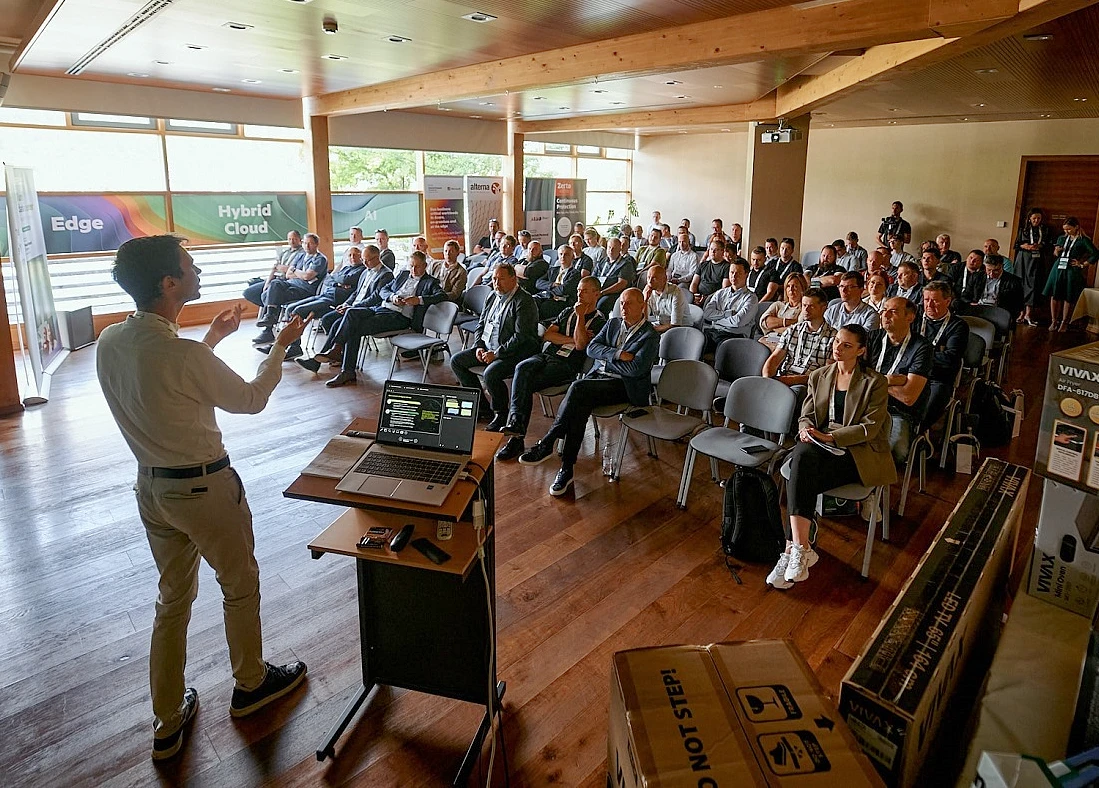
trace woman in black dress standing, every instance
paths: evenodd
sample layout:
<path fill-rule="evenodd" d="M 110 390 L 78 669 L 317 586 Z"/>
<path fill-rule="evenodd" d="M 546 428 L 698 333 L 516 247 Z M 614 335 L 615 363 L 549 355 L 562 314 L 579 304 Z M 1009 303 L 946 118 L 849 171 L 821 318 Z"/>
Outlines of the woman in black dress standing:
<path fill-rule="evenodd" d="M 1028 213 L 1027 218 L 1020 228 L 1015 243 L 1014 273 L 1022 279 L 1024 310 L 1017 319 L 1018 323 L 1036 324 L 1032 316 L 1032 309 L 1039 293 L 1038 288 L 1044 261 L 1051 248 L 1052 234 L 1050 229 L 1043 221 L 1043 211 L 1039 208 L 1032 208 Z"/>

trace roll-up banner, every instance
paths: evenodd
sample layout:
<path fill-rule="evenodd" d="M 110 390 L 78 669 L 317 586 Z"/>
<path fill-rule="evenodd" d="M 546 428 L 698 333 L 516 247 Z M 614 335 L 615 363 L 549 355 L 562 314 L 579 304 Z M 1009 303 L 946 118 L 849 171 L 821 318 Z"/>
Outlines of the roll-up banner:
<path fill-rule="evenodd" d="M 554 213 L 557 178 L 526 178 L 524 192 L 525 229 L 531 233 L 532 239 L 538 241 L 546 248 L 550 248 L 554 235 Z"/>
<path fill-rule="evenodd" d="M 7 214 L 11 252 L 19 293 L 19 299 L 32 373 L 27 385 L 30 390 L 24 400 L 25 405 L 43 404 L 48 400 L 51 374 L 68 354 L 61 344 L 47 261 L 47 252 L 38 200 L 31 169 L 7 165 L 5 171 Z"/>
<path fill-rule="evenodd" d="M 454 238 L 462 247 L 462 251 L 466 250 L 465 239 L 464 180 L 462 176 L 424 176 L 424 203 L 426 235 L 430 252 L 440 258 L 445 242 Z"/>
<path fill-rule="evenodd" d="M 557 179 L 555 183 L 554 222 L 554 249 L 567 242 L 576 221 L 586 224 L 586 179 Z"/>
<path fill-rule="evenodd" d="M 499 219 L 502 212 L 503 182 L 501 177 L 471 176 L 466 175 L 465 180 L 465 195 L 467 244 L 466 248 L 471 251 L 484 238 L 488 237 L 488 226 L 491 219 Z M 489 238 L 490 245 L 493 239 Z"/>

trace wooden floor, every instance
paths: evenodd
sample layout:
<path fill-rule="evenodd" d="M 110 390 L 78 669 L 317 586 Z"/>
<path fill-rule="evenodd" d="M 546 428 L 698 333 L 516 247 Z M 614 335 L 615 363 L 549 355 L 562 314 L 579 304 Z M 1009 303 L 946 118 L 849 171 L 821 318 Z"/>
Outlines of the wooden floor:
<path fill-rule="evenodd" d="M 384 342 L 381 356 L 371 353 L 359 385 L 328 391 L 319 379 L 290 364 L 266 411 L 256 416 L 218 415 L 234 465 L 244 481 L 255 519 L 266 655 L 272 661 L 303 659 L 311 668 L 306 687 L 258 718 L 234 722 L 227 713 L 232 686 L 217 583 L 204 565 L 190 629 L 188 684 L 197 687 L 202 701 L 192 737 L 179 758 L 158 767 L 152 763 L 147 660 L 157 578 L 131 491 L 136 466 L 107 411 L 94 377 L 94 346 L 74 353 L 55 376 L 51 403 L 0 422 L 0 786 L 257 785 L 440 785 L 449 782 L 480 715 L 473 705 L 401 691 L 380 690 L 340 741 L 335 762 L 317 763 L 313 751 L 360 681 L 353 560 L 333 555 L 313 562 L 304 545 L 336 515 L 332 507 L 284 499 L 280 493 L 327 440 L 357 415 L 372 415 L 389 359 Z M 659 459 L 648 458 L 639 442 L 628 449 L 621 483 L 607 483 L 599 472 L 590 433 L 577 469 L 576 493 L 557 500 L 545 493 L 556 467 L 497 464 L 499 674 L 508 684 L 504 725 L 512 785 L 604 785 L 610 657 L 616 651 L 645 645 L 788 637 L 795 641 L 829 693 L 836 693 L 843 675 L 969 481 L 933 470 L 928 493 L 912 495 L 905 518 L 894 517 L 892 543 L 875 545 L 870 582 L 859 578 L 866 527 L 858 517 L 824 522 L 812 579 L 785 593 L 768 589 L 763 580 L 769 567 L 745 566 L 739 585 L 724 567 L 718 540 L 721 492 L 698 462 L 687 512 L 673 506 L 684 452 L 681 446 L 661 446 Z M 1048 351 L 1084 341 L 1083 333 L 1052 336 L 1039 328 L 1021 329 L 1010 384 L 1024 388 L 1028 410 L 1023 437 L 997 456 L 1031 466 Z M 246 377 L 257 365 L 247 325 L 218 352 Z M 1022 542 L 1032 533 L 1039 485 L 1034 484 Z M 430 378 L 452 383 L 449 369 L 436 363 Z M 416 364 L 406 364 L 397 376 L 418 379 Z M 498 752 L 495 785 L 504 783 Z M 532 433 L 547 424 L 538 416 Z"/>

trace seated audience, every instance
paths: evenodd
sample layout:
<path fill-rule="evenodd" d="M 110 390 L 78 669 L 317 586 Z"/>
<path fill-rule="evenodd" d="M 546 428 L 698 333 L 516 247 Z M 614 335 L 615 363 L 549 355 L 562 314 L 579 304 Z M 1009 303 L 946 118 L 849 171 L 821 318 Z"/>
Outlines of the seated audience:
<path fill-rule="evenodd" d="M 636 277 L 636 264 L 633 258 L 623 252 L 622 240 L 618 238 L 610 238 L 603 260 L 596 265 L 592 275 L 599 280 L 601 287 L 600 310 L 605 314 L 609 314 L 623 291 L 629 287 Z"/>
<path fill-rule="evenodd" d="M 794 258 L 795 243 L 792 238 L 787 237 L 782 239 L 779 245 L 779 255 L 778 259 L 775 263 L 775 270 L 778 277 L 784 281 L 786 276 L 792 272 L 802 273 L 803 269 L 799 261 Z"/>
<path fill-rule="evenodd" d="M 683 289 L 668 283 L 666 270 L 659 265 L 648 269 L 648 277 L 643 293 L 647 309 L 647 319 L 660 334 L 675 326 L 690 326 L 689 300 L 687 294 Z M 615 316 L 621 316 L 621 302 L 615 305 Z"/>
<path fill-rule="evenodd" d="M 693 278 L 689 287 L 695 304 L 701 305 L 706 298 L 729 283 L 729 270 L 728 263 L 725 258 L 725 244 L 719 240 L 715 239 L 709 243 L 707 253 L 699 263 L 698 272 Z"/>
<path fill-rule="evenodd" d="M 598 406 L 627 402 L 640 408 L 647 405 L 651 388 L 650 377 L 652 368 L 658 356 L 659 336 L 645 317 L 645 306 L 642 291 L 631 287 L 622 294 L 622 318 L 612 318 L 589 343 L 586 354 L 597 362 L 588 375 L 570 385 L 549 431 L 518 459 L 521 465 L 540 464 L 554 455 L 554 444 L 559 437 L 564 439 L 560 468 L 549 490 L 552 496 L 564 495 L 573 482 L 573 470 L 591 412 Z"/>
<path fill-rule="evenodd" d="M 375 243 L 378 247 L 380 251 L 380 258 L 381 264 L 392 271 L 396 265 L 396 260 L 394 252 L 389 247 L 389 235 L 386 229 L 378 229 L 375 233 Z"/>
<path fill-rule="evenodd" d="M 628 233 L 622 236 L 623 240 L 623 246 L 630 254 L 635 253 L 648 243 L 642 225 L 637 225 Z"/>
<path fill-rule="evenodd" d="M 460 248 L 457 240 L 451 239 L 444 244 L 444 259 L 435 263 L 430 270 L 431 275 L 436 279 L 446 295 L 446 300 L 461 304 L 467 281 L 467 269 L 458 263 Z"/>
<path fill-rule="evenodd" d="M 866 276 L 868 277 L 876 273 L 884 277 L 887 283 L 891 283 L 896 272 L 891 270 L 888 262 L 889 258 L 887 252 L 880 249 L 874 249 L 868 255 L 868 259 Z"/>
<path fill-rule="evenodd" d="M 983 265 L 984 255 L 981 250 L 973 249 L 967 256 L 964 262 L 954 264 L 950 275 L 956 297 L 962 305 L 976 304 L 984 290 L 984 278 Z"/>
<path fill-rule="evenodd" d="M 574 223 L 571 234 L 578 234 L 582 236 L 586 229 L 585 223 L 578 221 Z"/>
<path fill-rule="evenodd" d="M 691 282 L 698 271 L 699 257 L 698 253 L 693 250 L 693 244 L 688 233 L 681 231 L 679 235 L 679 244 L 676 250 L 672 252 L 668 262 L 667 271 L 669 282 L 684 289 L 689 289 Z"/>
<path fill-rule="evenodd" d="M 799 427 L 799 439 L 790 456 L 790 476 L 787 486 L 787 508 L 789 523 L 786 549 L 765 581 L 776 588 L 788 588 L 794 583 L 804 581 L 818 557 L 810 542 L 810 533 L 814 526 L 817 496 L 826 491 L 847 484 L 858 484 L 869 487 L 893 484 L 897 478 L 896 468 L 889 455 L 888 440 L 887 383 L 882 375 L 860 364 L 866 356 L 867 334 L 861 326 L 851 325 L 840 329 L 832 344 L 832 357 L 835 362 L 813 372 L 808 378 L 808 393 L 803 405 Z M 813 440 L 845 450 L 838 457 L 815 444 Z"/>
<path fill-rule="evenodd" d="M 326 383 L 327 387 L 334 388 L 357 382 L 356 370 L 359 351 L 363 337 L 385 332 L 422 329 L 424 316 L 429 306 L 446 300 L 446 296 L 436 279 L 427 273 L 428 263 L 424 253 L 416 249 L 410 256 L 410 268 L 403 271 L 381 288 L 377 297 L 371 299 L 369 305 L 349 308 L 329 336 L 320 352 L 312 358 L 313 365 L 299 359 L 299 365 L 316 372 L 321 364 L 334 360 L 327 354 L 336 343 L 343 346 L 340 372 Z"/>
<path fill-rule="evenodd" d="M 799 273 L 792 273 L 787 276 L 783 286 L 784 299 L 772 301 L 761 317 L 759 323 L 761 329 L 768 338 L 777 340 L 779 334 L 802 319 L 802 299 L 805 292 L 804 279 Z"/>
<path fill-rule="evenodd" d="M 254 344 L 273 345 L 275 338 L 272 328 L 277 322 L 283 306 L 315 295 L 322 280 L 328 272 L 328 261 L 325 255 L 319 251 L 319 237 L 313 233 L 308 233 L 304 236 L 305 256 L 295 257 L 281 274 L 275 265 L 264 284 L 260 297 L 263 308 L 257 325 L 264 330 L 252 340 Z"/>
<path fill-rule="evenodd" d="M 474 247 L 473 254 L 489 253 L 496 250 L 496 235 L 500 230 L 499 223 L 496 218 L 490 218 L 488 225 L 488 230 L 486 235 L 482 237 Z"/>
<path fill-rule="evenodd" d="M 744 230 L 739 223 L 735 223 L 731 226 L 728 240 L 726 242 L 727 250 L 731 247 L 733 256 L 741 257 L 741 250 L 743 243 L 742 235 Z"/>
<path fill-rule="evenodd" d="M 292 230 L 287 233 L 287 246 L 276 253 L 275 260 L 272 269 L 265 278 L 261 278 L 253 284 L 248 285 L 242 294 L 245 299 L 260 308 L 260 321 L 264 318 L 263 302 L 261 297 L 269 282 L 276 277 L 283 277 L 292 265 L 299 265 L 307 253 L 302 244 L 302 235 L 296 230 Z"/>
<path fill-rule="evenodd" d="M 663 247 L 666 252 L 670 254 L 677 246 L 676 238 L 672 235 L 670 225 L 666 224 L 662 224 L 662 235 L 660 241 L 660 246 Z"/>
<path fill-rule="evenodd" d="M 777 346 L 765 362 L 761 371 L 763 377 L 774 377 L 791 386 L 804 385 L 810 372 L 831 361 L 832 341 L 838 331 L 823 319 L 828 297 L 818 288 L 810 288 L 802 298 L 802 318 L 781 334 Z"/>
<path fill-rule="evenodd" d="M 1005 271 L 1005 258 L 998 254 L 988 254 L 984 256 L 983 287 L 978 286 L 979 296 L 977 304 L 998 306 L 1008 311 L 1013 322 L 1017 320 L 1023 309 L 1023 290 L 1021 278 Z"/>
<path fill-rule="evenodd" d="M 920 334 L 910 329 L 917 316 L 917 308 L 911 301 L 899 296 L 889 298 L 881 314 L 881 328 L 869 333 L 868 354 L 869 364 L 886 378 L 889 393 L 888 408 L 892 421 L 888 441 L 895 463 L 902 464 L 907 461 L 913 434 L 918 431 L 925 409 L 928 379 L 931 371 L 933 351 L 930 343 Z"/>
<path fill-rule="evenodd" d="M 591 340 L 602 328 L 607 321 L 596 306 L 600 291 L 598 281 L 592 277 L 584 277 L 579 284 L 576 304 L 561 311 L 547 329 L 542 338 L 544 344 L 542 352 L 520 361 L 516 366 L 513 376 L 509 410 L 504 430 L 510 437 L 497 453 L 496 458 L 503 461 L 518 458 L 525 450 L 524 440 L 529 424 L 534 394 L 547 387 L 566 384 L 576 379 L 581 372 L 587 359 L 586 350 Z"/>
<path fill-rule="evenodd" d="M 530 232 L 526 230 L 520 230 L 517 234 L 517 238 L 518 244 L 514 251 L 514 255 L 519 263 L 524 262 L 528 257 L 529 247 L 532 240 L 532 236 Z"/>
<path fill-rule="evenodd" d="M 568 242 L 574 253 L 574 263 L 584 276 L 590 276 L 594 269 L 595 263 L 585 254 L 584 238 L 579 234 L 574 234 L 569 237 Z"/>
<path fill-rule="evenodd" d="M 731 279 L 730 284 L 714 293 L 705 303 L 703 310 L 703 331 L 706 338 L 707 351 L 713 351 L 725 339 L 750 336 L 753 329 L 758 300 L 755 294 L 747 285 L 747 265 L 743 259 L 736 259 L 730 264 L 729 271 Z"/>
<path fill-rule="evenodd" d="M 866 290 L 862 300 L 868 304 L 880 313 L 888 297 L 887 292 L 889 286 L 887 276 L 879 271 L 868 276 L 866 283 Z"/>
<path fill-rule="evenodd" d="M 895 271 L 901 262 L 908 262 L 916 264 L 916 258 L 904 250 L 904 241 L 896 235 L 891 235 L 888 240 L 890 252 L 889 261 L 891 269 Z"/>
<path fill-rule="evenodd" d="M 586 243 L 583 252 L 591 261 L 593 266 L 592 270 L 594 271 L 594 267 L 605 260 L 607 256 L 607 251 L 600 242 L 600 234 L 593 228 L 589 228 L 584 232 L 584 236 Z"/>
<path fill-rule="evenodd" d="M 689 238 L 692 249 L 697 246 L 695 234 L 690 229 L 690 219 L 685 218 L 680 221 L 680 228 L 686 230 Z"/>
<path fill-rule="evenodd" d="M 766 263 L 776 269 L 779 258 L 779 243 L 776 238 L 770 237 L 764 241 L 764 248 L 766 255 Z"/>
<path fill-rule="evenodd" d="M 561 311 L 570 307 L 575 303 L 577 296 L 577 288 L 583 276 L 582 272 L 575 262 L 575 253 L 571 247 L 563 245 L 558 249 L 558 260 L 537 283 L 537 291 L 534 295 L 540 320 L 544 320 L 556 317 Z"/>
<path fill-rule="evenodd" d="M 756 295 L 759 302 L 764 303 L 772 302 L 780 298 L 780 281 L 774 266 L 767 263 L 765 248 L 758 246 L 750 251 L 747 285 Z"/>
<path fill-rule="evenodd" d="M 916 304 L 922 300 L 922 289 L 919 268 L 914 262 L 904 261 L 897 266 L 896 282 L 889 287 L 888 292 L 889 297 L 901 296 Z"/>
<path fill-rule="evenodd" d="M 475 286 L 488 283 L 491 278 L 492 272 L 498 264 L 507 263 L 515 266 L 518 262 L 514 254 L 516 239 L 512 236 L 507 234 L 501 242 L 499 250 L 489 255 L 484 264 L 485 269 L 474 281 L 471 286 Z"/>
<path fill-rule="evenodd" d="M 652 213 L 652 221 L 646 233 L 647 236 L 651 234 L 652 230 L 661 231 L 663 225 L 660 211 L 655 209 Z"/>
<path fill-rule="evenodd" d="M 846 236 L 843 250 L 838 260 L 839 265 L 849 271 L 866 271 L 868 262 L 868 251 L 859 245 L 859 235 L 854 231 L 849 231 Z"/>
<path fill-rule="evenodd" d="M 342 267 L 348 264 L 351 249 L 357 248 L 360 253 L 360 258 L 365 246 L 363 239 L 363 233 L 360 227 L 355 226 L 350 228 L 349 233 L 349 244 L 344 253 L 340 265 Z"/>
<path fill-rule="evenodd" d="M 879 317 L 877 311 L 862 300 L 864 289 L 864 278 L 860 272 L 848 272 L 841 275 L 839 286 L 840 300 L 829 305 L 825 313 L 825 320 L 837 330 L 847 324 L 854 323 L 862 325 L 868 332 L 879 327 Z"/>
<path fill-rule="evenodd" d="M 805 276 L 809 285 L 823 289 L 830 299 L 839 297 L 839 284 L 843 275 L 850 272 L 839 266 L 836 261 L 836 252 L 833 246 L 827 245 L 822 248 L 819 254 L 818 263 L 805 271 Z"/>
<path fill-rule="evenodd" d="M 723 231 L 723 221 L 719 218 L 715 218 L 712 222 L 712 232 L 707 236 L 706 245 L 708 248 L 713 240 L 720 240 L 723 246 L 732 240 L 730 236 Z"/>
<path fill-rule="evenodd" d="M 451 367 L 461 386 L 468 388 L 483 389 L 480 417 L 491 419 L 486 429 L 500 432 L 506 424 L 509 400 L 506 379 L 512 375 L 518 363 L 538 352 L 539 346 L 537 329 L 538 313 L 533 297 L 520 287 L 514 266 L 503 262 L 495 268 L 492 275 L 493 291 L 486 302 L 476 329 L 477 340 L 473 346 L 454 355 L 451 359 Z M 481 379 L 470 369 L 477 366 L 486 366 Z"/>
<path fill-rule="evenodd" d="M 961 262 L 961 258 L 960 254 L 951 248 L 951 236 L 946 233 L 940 233 L 936 238 L 936 244 L 939 250 L 941 263 L 945 273 L 949 274 L 953 266 Z"/>
<path fill-rule="evenodd" d="M 636 254 L 636 268 L 640 271 L 655 265 L 663 267 L 667 265 L 667 252 L 661 244 L 661 235 L 659 230 L 654 229 L 649 233 L 647 245 L 640 248 Z"/>
<path fill-rule="evenodd" d="M 942 414 L 953 393 L 956 378 L 963 362 L 969 336 L 969 327 L 963 319 L 951 313 L 950 308 L 953 298 L 953 291 L 947 283 L 935 280 L 924 287 L 923 294 L 923 311 L 917 322 L 917 331 L 931 343 L 933 355 L 928 385 L 928 396 L 923 424 L 930 426 L 935 423 Z"/>
<path fill-rule="evenodd" d="M 542 244 L 537 241 L 531 241 L 528 246 L 526 261 L 514 265 L 519 281 L 520 287 L 532 295 L 537 292 L 537 282 L 549 272 L 549 264 L 544 258 Z"/>
<path fill-rule="evenodd" d="M 920 265 L 921 269 L 921 285 L 926 285 L 928 282 L 938 280 L 946 281 L 952 285 L 953 283 L 948 273 L 943 273 L 940 255 L 937 245 L 931 244 L 928 248 L 921 253 Z M 922 297 L 920 302 L 917 302 L 917 307 L 922 301 Z"/>

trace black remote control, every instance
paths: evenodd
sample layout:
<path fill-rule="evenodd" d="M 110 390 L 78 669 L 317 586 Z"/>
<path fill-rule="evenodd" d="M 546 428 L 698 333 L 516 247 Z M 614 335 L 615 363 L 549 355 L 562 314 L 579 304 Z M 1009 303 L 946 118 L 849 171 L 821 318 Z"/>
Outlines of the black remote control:
<path fill-rule="evenodd" d="M 411 537 L 414 529 L 414 524 L 408 522 L 391 540 L 389 545 L 392 552 L 400 552 L 406 545 Z"/>
<path fill-rule="evenodd" d="M 411 546 L 416 549 L 435 564 L 440 565 L 451 559 L 451 556 L 424 537 L 412 541 Z"/>

